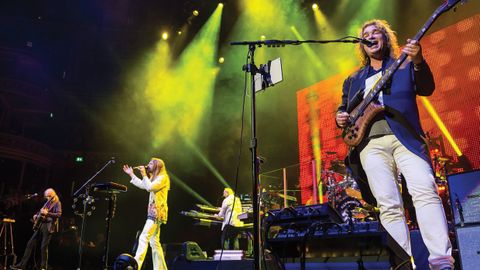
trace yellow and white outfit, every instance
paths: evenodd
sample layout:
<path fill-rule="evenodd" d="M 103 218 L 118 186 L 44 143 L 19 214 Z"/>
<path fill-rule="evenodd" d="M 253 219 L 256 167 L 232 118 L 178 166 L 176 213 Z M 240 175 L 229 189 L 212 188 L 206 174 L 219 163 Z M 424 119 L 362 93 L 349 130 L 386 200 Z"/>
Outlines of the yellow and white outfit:
<path fill-rule="evenodd" d="M 135 176 L 129 181 L 134 185 L 149 192 L 149 199 L 147 220 L 141 233 L 138 240 L 138 246 L 135 257 L 138 264 L 138 269 L 141 269 L 145 256 L 147 252 L 148 244 L 150 244 L 152 251 L 153 269 L 156 270 L 160 269 L 165 270 L 167 269 L 162 247 L 160 243 L 160 225 L 167 223 L 168 211 L 167 199 L 170 186 L 170 179 L 166 173 L 156 177 L 152 180 L 145 175 L 142 180 Z"/>

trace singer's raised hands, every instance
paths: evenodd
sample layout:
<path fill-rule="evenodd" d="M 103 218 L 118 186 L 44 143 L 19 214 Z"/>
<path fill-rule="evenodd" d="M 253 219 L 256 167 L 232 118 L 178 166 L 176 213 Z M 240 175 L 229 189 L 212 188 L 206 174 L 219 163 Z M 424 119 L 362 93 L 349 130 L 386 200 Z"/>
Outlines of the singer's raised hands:
<path fill-rule="evenodd" d="M 123 165 L 123 171 L 127 174 L 131 176 L 133 175 L 133 171 L 132 167 L 131 167 L 128 165 Z"/>

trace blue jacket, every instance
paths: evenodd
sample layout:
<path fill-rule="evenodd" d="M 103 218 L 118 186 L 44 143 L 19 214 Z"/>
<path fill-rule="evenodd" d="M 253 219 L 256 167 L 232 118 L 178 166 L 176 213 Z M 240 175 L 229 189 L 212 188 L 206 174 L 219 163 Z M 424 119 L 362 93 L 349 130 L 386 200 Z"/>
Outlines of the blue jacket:
<path fill-rule="evenodd" d="M 423 96 L 428 96 L 432 94 L 435 88 L 434 78 L 428 65 L 425 61 L 420 65 L 419 71 L 414 71 L 413 63 L 405 61 L 402 65 L 394 74 L 387 88 L 383 90 L 383 100 L 385 107 L 385 111 L 384 116 L 392 131 L 401 143 L 408 149 L 420 157 L 430 162 L 429 153 L 424 138 L 425 135 L 421 127 L 416 99 L 416 95 Z M 355 97 L 357 93 L 365 88 L 365 80 L 367 79 L 369 71 L 369 66 L 365 66 L 348 77 L 344 82 L 342 92 L 342 102 L 337 111 L 342 111 L 351 112 L 356 106 Z M 351 149 L 346 159 L 346 163 L 350 168 L 355 176 L 366 183 L 366 176 L 361 166 L 358 154 L 358 147 Z M 383 70 L 389 67 L 394 61 L 393 59 L 386 59 L 383 63 Z M 362 189 L 362 193 L 368 198 L 373 197 L 369 192 Z M 364 141 L 368 139 L 364 137 Z"/>

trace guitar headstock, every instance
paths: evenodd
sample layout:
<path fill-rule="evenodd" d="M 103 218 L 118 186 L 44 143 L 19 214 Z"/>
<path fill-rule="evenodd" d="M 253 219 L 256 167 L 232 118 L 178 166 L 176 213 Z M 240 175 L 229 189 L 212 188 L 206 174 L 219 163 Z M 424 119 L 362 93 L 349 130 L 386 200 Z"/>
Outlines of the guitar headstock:
<path fill-rule="evenodd" d="M 454 7 L 455 7 L 460 1 L 462 5 L 463 4 L 467 2 L 467 0 L 446 0 L 444 4 L 438 9 L 439 13 L 447 12 L 449 10 Z"/>

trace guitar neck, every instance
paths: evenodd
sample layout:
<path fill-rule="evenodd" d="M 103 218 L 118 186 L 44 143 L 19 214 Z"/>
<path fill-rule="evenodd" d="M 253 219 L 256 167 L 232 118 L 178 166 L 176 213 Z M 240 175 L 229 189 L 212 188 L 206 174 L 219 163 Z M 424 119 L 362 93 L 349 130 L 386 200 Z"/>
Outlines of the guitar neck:
<path fill-rule="evenodd" d="M 351 118 L 355 122 L 356 120 L 370 103 L 374 100 L 379 93 L 405 60 L 406 60 L 407 56 L 404 52 L 387 68 L 385 72 L 375 85 L 355 112 L 352 113 Z M 451 8 L 460 1 L 458 0 L 451 0 L 446 2 L 436 9 L 435 11 L 412 39 L 415 40 L 420 41 L 421 39 L 430 28 L 439 16 Z"/>

